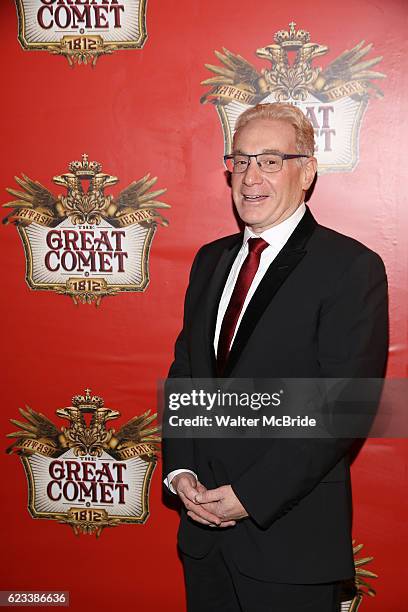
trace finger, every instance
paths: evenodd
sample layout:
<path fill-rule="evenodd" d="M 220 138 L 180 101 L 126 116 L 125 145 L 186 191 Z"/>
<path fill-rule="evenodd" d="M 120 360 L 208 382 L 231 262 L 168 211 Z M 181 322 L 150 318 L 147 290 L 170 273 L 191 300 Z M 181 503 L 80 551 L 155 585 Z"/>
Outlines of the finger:
<path fill-rule="evenodd" d="M 205 504 L 201 504 L 201 507 L 207 511 L 219 517 L 222 522 L 232 521 L 236 524 L 236 519 L 241 518 L 238 513 L 237 513 L 231 508 L 225 508 L 225 504 L 221 501 L 220 502 L 216 502 Z"/>
<path fill-rule="evenodd" d="M 192 511 L 203 519 L 211 523 L 218 525 L 221 523 L 221 519 L 216 515 L 208 511 L 199 505 L 192 502 L 187 498 L 186 498 L 181 491 L 180 497 L 184 504 L 184 505 L 188 511 Z"/>
<path fill-rule="evenodd" d="M 200 504 L 220 501 L 225 495 L 221 487 L 216 489 L 210 489 L 204 492 L 200 492 L 195 494 L 195 502 Z"/>
<path fill-rule="evenodd" d="M 183 483 L 183 485 L 178 487 L 177 491 L 179 495 L 182 494 L 188 499 L 192 502 L 195 503 L 195 498 L 197 494 L 197 489 L 188 485 Z"/>
<path fill-rule="evenodd" d="M 220 528 L 231 527 L 236 525 L 236 521 L 232 520 L 230 521 L 223 521 L 219 526 Z"/>
<path fill-rule="evenodd" d="M 207 511 L 217 516 L 222 519 L 223 517 L 221 514 L 220 510 L 221 510 L 220 502 L 212 502 L 214 503 L 196 504 L 197 505 L 201 507 Z"/>
<path fill-rule="evenodd" d="M 201 507 L 207 511 L 221 519 L 223 518 L 220 513 L 221 503 L 217 502 L 198 504 L 195 501 L 195 497 L 194 495 L 194 499 L 189 498 L 193 505 L 197 508 Z"/>
<path fill-rule="evenodd" d="M 212 527 L 216 527 L 218 526 L 204 519 L 203 519 L 193 511 L 188 511 L 187 514 L 191 519 L 202 524 Z M 226 528 L 235 526 L 236 522 L 237 521 L 225 521 L 218 525 L 219 528 Z"/>
<path fill-rule="evenodd" d="M 192 511 L 188 511 L 187 514 L 190 518 L 196 522 L 209 526 L 215 527 L 214 523 L 212 523 L 202 518 L 194 512 Z"/>
<path fill-rule="evenodd" d="M 197 481 L 197 492 L 201 493 L 207 491 L 207 489 L 201 482 Z"/>
<path fill-rule="evenodd" d="M 189 511 L 188 510 L 187 515 L 195 521 L 208 526 L 215 527 L 216 527 L 216 525 L 202 518 L 197 514 L 193 511 Z M 218 525 L 218 527 L 222 528 L 226 528 L 230 527 L 235 526 L 236 522 L 237 521 L 225 521 Z"/>
<path fill-rule="evenodd" d="M 202 518 L 212 523 L 216 523 L 217 524 L 221 523 L 221 517 L 205 508 L 189 500 L 181 491 L 180 498 L 184 505 L 186 509 L 191 511 L 198 515 Z"/>

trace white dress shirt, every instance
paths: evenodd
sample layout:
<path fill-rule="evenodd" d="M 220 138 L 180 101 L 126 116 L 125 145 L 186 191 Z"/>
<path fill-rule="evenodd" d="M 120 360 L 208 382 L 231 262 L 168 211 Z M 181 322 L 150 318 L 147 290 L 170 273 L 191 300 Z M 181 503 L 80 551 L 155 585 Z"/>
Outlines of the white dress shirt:
<path fill-rule="evenodd" d="M 236 283 L 241 268 L 244 261 L 248 254 L 248 239 L 260 237 L 267 242 L 269 246 L 262 251 L 258 269 L 248 291 L 241 311 L 238 319 L 231 345 L 233 342 L 243 316 L 249 303 L 262 279 L 270 265 L 284 246 L 303 216 L 306 210 L 305 204 L 303 202 L 291 216 L 279 224 L 266 230 L 260 234 L 255 234 L 247 227 L 245 228 L 242 246 L 232 266 L 220 300 L 217 317 L 214 338 L 214 349 L 216 355 L 222 322 Z"/>
<path fill-rule="evenodd" d="M 269 245 L 262 252 L 258 269 L 248 291 L 241 311 L 238 319 L 231 345 L 232 346 L 239 326 L 246 309 L 257 288 L 270 265 L 286 243 L 306 212 L 306 207 L 303 202 L 293 214 L 281 223 L 266 230 L 260 234 L 255 234 L 246 226 L 244 233 L 243 242 L 230 271 L 219 303 L 214 338 L 214 350 L 216 355 L 222 322 L 236 283 L 240 269 L 248 253 L 248 239 L 262 237 Z M 171 484 L 172 479 L 178 474 L 182 472 L 192 473 L 197 478 L 196 474 L 190 470 L 186 469 L 178 469 L 169 473 L 167 477 L 164 481 L 165 485 L 174 493 L 174 489 Z"/>

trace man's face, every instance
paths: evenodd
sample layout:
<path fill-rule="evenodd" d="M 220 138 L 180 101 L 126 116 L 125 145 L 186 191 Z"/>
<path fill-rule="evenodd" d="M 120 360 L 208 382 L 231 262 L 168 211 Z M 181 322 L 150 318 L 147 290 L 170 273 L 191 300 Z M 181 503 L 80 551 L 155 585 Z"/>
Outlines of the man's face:
<path fill-rule="evenodd" d="M 260 170 L 254 158 L 251 158 L 250 164 L 245 172 L 241 174 L 232 174 L 232 195 L 238 213 L 242 221 L 256 233 L 260 233 L 269 228 L 280 223 L 290 216 L 298 207 L 304 198 L 304 193 L 312 183 L 316 169 L 316 160 L 312 158 L 302 158 L 302 166 L 297 159 L 285 160 L 280 171 L 273 173 L 265 173 Z M 234 143 L 234 153 L 255 154 L 272 151 L 293 154 L 297 154 L 295 135 L 295 131 L 292 125 L 284 121 L 264 119 L 253 119 L 238 131 Z"/>

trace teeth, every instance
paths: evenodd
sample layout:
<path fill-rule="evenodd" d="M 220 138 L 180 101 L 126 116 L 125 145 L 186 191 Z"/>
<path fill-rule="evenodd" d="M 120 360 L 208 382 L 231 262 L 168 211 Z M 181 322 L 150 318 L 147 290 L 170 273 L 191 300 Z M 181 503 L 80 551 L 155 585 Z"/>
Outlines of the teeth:
<path fill-rule="evenodd" d="M 244 195 L 245 200 L 246 199 L 253 200 L 259 199 L 264 197 L 266 197 L 262 195 L 254 196 Z"/>

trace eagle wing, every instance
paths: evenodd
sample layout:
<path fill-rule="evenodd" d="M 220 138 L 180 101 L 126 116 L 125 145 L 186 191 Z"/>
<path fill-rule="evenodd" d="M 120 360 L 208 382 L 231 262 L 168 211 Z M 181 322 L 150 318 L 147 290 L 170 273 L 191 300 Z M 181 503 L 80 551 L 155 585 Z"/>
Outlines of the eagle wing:
<path fill-rule="evenodd" d="M 213 87 L 220 85 L 240 85 L 252 93 L 258 93 L 258 81 L 261 75 L 252 64 L 239 55 L 231 52 L 227 49 L 223 47 L 223 54 L 215 49 L 214 53 L 223 66 L 217 66 L 210 64 L 205 64 L 205 67 L 216 75 L 201 82 L 202 85 L 209 85 Z M 207 101 L 210 92 L 201 97 L 202 104 Z"/>
<path fill-rule="evenodd" d="M 58 200 L 51 192 L 38 181 L 34 181 L 22 173 L 23 178 L 15 177 L 16 181 L 24 191 L 19 191 L 9 188 L 6 189 L 9 193 L 17 198 L 17 199 L 2 205 L 5 207 L 11 207 L 15 208 L 25 206 L 36 208 L 41 207 L 53 210 Z"/>
<path fill-rule="evenodd" d="M 53 422 L 44 415 L 31 409 L 30 407 L 26 406 L 26 410 L 20 408 L 19 411 L 26 420 L 26 422 L 19 421 L 14 419 L 9 419 L 13 424 L 20 428 L 20 430 L 6 435 L 10 438 L 18 438 L 11 446 L 7 448 L 6 452 L 11 453 L 14 447 L 19 444 L 22 439 L 36 439 L 45 438 L 53 445 L 58 447 L 58 438 L 61 432 L 54 424 Z"/>
<path fill-rule="evenodd" d="M 19 191 L 11 188 L 6 188 L 7 191 L 16 198 L 16 199 L 6 203 L 3 207 L 15 210 L 22 207 L 26 207 L 35 209 L 39 208 L 54 217 L 55 212 L 55 208 L 58 202 L 57 197 L 39 182 L 31 179 L 23 173 L 22 175 L 23 178 L 15 177 L 16 181 L 23 191 Z M 14 214 L 12 211 L 3 221 L 3 223 L 7 223 L 10 216 Z"/>
<path fill-rule="evenodd" d="M 159 427 L 148 427 L 157 417 L 156 413 L 150 415 L 150 409 L 143 414 L 131 419 L 122 426 L 115 435 L 120 441 L 119 446 L 126 442 L 132 442 L 137 443 L 146 442 L 154 444 L 158 444 L 160 441 L 160 437 L 156 435 L 159 430 Z"/>
<path fill-rule="evenodd" d="M 373 79 L 385 78 L 385 74 L 370 69 L 382 60 L 382 55 L 368 60 L 363 58 L 369 53 L 373 46 L 372 43 L 365 46 L 365 41 L 363 40 L 350 50 L 346 50 L 334 60 L 321 72 L 321 77 L 325 78 L 327 88 L 352 80 L 364 81 L 369 86 L 376 89 L 378 94 L 382 96 L 382 93 L 376 85 L 367 82 Z"/>
<path fill-rule="evenodd" d="M 117 215 L 137 209 L 150 208 L 170 208 L 170 205 L 164 203 L 155 199 L 167 191 L 165 189 L 161 189 L 149 192 L 149 189 L 157 182 L 157 177 L 150 178 L 150 172 L 143 177 L 137 181 L 132 182 L 128 187 L 121 191 L 115 201 L 118 208 Z"/>

